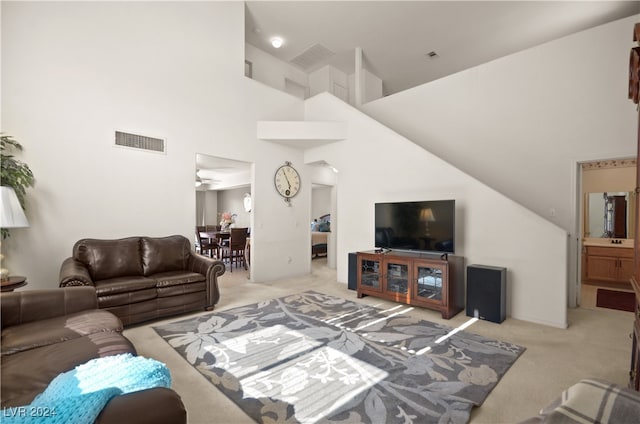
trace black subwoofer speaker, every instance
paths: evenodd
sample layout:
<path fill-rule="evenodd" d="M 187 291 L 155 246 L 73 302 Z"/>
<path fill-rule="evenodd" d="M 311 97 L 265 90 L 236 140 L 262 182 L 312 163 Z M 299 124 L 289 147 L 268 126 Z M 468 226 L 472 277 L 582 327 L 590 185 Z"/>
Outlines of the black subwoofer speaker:
<path fill-rule="evenodd" d="M 507 272 L 506 268 L 481 265 L 468 265 L 467 270 L 466 313 L 467 316 L 476 317 L 485 320 L 500 323 L 506 318 L 506 276 Z"/>
<path fill-rule="evenodd" d="M 357 290 L 357 253 L 353 252 L 348 254 L 348 289 L 353 290 Z"/>

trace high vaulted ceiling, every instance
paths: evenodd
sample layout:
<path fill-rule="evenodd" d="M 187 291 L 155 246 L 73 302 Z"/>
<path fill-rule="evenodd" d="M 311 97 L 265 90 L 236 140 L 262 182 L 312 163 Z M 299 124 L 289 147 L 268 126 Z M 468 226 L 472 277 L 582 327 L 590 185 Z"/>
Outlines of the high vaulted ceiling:
<path fill-rule="evenodd" d="M 640 1 L 295 1 L 291 2 L 271 1 L 246 1 L 245 36 L 247 42 L 286 62 L 292 62 L 308 73 L 329 64 L 349 74 L 354 72 L 356 46 L 362 48 L 366 68 L 383 80 L 383 95 L 392 94 L 501 57 L 586 29 L 629 16 L 640 13 Z M 270 38 L 278 36 L 284 40 L 283 46 L 277 50 L 270 45 Z M 436 52 L 437 58 L 428 58 L 430 52 Z"/>

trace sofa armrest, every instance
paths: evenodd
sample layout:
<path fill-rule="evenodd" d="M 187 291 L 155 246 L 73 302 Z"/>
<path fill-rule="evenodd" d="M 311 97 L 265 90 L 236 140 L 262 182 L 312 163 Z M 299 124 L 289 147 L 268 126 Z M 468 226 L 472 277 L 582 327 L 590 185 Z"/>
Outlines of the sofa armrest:
<path fill-rule="evenodd" d="M 224 274 L 226 269 L 224 263 L 218 260 L 214 260 L 191 252 L 188 263 L 189 271 L 199 273 L 205 276 L 206 280 L 206 292 L 207 300 L 206 307 L 207 309 L 212 308 L 218 302 L 220 295 L 217 281 L 218 277 Z"/>
<path fill-rule="evenodd" d="M 62 263 L 59 276 L 59 287 L 78 286 L 92 286 L 94 285 L 88 270 L 83 263 L 80 262 L 71 257 L 69 257 Z"/>
<path fill-rule="evenodd" d="M 27 290 L 1 293 L 0 298 L 0 308 L 1 320 L 0 324 L 2 328 L 55 317 L 62 316 L 77 312 L 98 308 L 97 298 L 94 287 L 71 287 L 73 288 L 53 289 Z"/>
<path fill-rule="evenodd" d="M 96 420 L 95 424 L 182 424 L 187 422 L 187 413 L 183 403 L 179 395 L 171 389 L 160 387 L 130 393 L 114 397 L 105 407 Z"/>

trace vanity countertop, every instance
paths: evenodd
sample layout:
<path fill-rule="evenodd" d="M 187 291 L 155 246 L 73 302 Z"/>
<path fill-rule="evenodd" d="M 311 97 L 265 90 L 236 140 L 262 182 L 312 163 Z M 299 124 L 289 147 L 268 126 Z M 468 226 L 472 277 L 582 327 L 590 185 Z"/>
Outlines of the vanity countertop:
<path fill-rule="evenodd" d="M 584 238 L 583 241 L 583 245 L 586 246 L 612 247 L 619 248 L 634 248 L 634 239 L 622 239 L 600 238 Z"/>

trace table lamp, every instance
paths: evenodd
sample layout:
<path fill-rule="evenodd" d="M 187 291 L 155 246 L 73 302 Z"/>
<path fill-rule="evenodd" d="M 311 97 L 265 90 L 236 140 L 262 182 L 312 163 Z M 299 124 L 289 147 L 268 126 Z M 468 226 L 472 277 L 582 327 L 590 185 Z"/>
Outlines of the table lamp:
<path fill-rule="evenodd" d="M 0 186 L 0 228 L 17 228 L 28 227 L 29 225 L 28 221 L 21 206 L 17 196 L 13 188 L 6 186 Z M 0 270 L 0 281 L 5 281 L 9 279 L 9 270 L 3 267 Z M 2 266 L 4 262 L 4 256 L 2 253 L 1 243 L 0 246 L 0 266 Z"/>
<path fill-rule="evenodd" d="M 425 236 L 428 237 L 430 236 L 429 226 L 429 222 L 435 222 L 435 217 L 432 209 L 430 208 L 425 208 L 420 211 L 420 220 L 424 222 L 425 224 Z"/>

